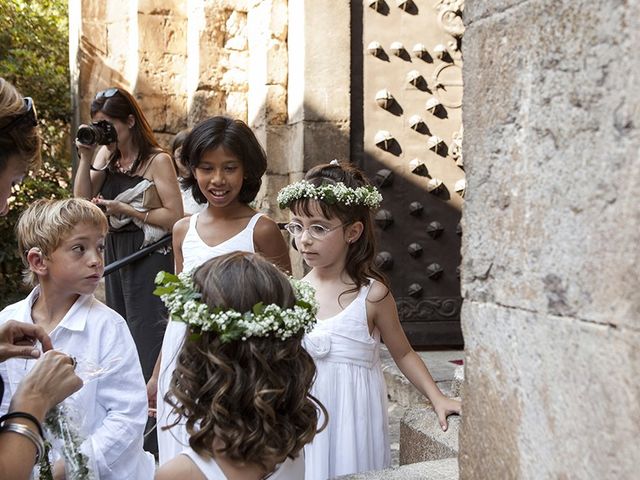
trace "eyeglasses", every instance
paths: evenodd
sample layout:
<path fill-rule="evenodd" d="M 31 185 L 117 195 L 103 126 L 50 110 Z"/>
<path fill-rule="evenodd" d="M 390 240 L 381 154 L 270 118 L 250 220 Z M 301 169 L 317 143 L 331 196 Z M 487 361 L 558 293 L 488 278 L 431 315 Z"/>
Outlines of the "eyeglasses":
<path fill-rule="evenodd" d="M 296 222 L 290 222 L 283 226 L 295 239 L 301 236 L 305 230 L 308 231 L 309 235 L 313 238 L 317 240 L 322 240 L 326 238 L 329 233 L 345 225 L 344 223 L 331 228 L 329 228 L 319 224 L 311 224 L 308 228 L 304 228 L 300 223 Z"/>
<path fill-rule="evenodd" d="M 24 102 L 26 110 L 22 113 L 18 114 L 13 120 L 6 125 L 0 128 L 0 132 L 8 132 L 18 127 L 34 127 L 38 125 L 36 111 L 34 103 L 32 97 L 24 97 Z"/>
<path fill-rule="evenodd" d="M 95 101 L 96 100 L 103 98 L 107 99 L 112 97 L 119 93 L 119 89 L 117 88 L 109 88 L 104 90 L 97 93 L 95 97 Z"/>

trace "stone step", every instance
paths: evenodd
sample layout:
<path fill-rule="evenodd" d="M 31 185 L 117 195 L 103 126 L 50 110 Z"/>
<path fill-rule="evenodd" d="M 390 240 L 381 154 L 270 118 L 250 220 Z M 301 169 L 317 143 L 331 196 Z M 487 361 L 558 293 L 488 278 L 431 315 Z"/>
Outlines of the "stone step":
<path fill-rule="evenodd" d="M 400 424 L 400 441 L 399 461 L 400 465 L 451 458 L 456 458 L 458 454 L 458 435 L 460 423 L 460 416 L 448 416 L 448 428 L 446 432 L 441 429 L 436 413 L 431 408 L 413 407 L 406 410 Z"/>
<path fill-rule="evenodd" d="M 430 402 L 409 382 L 396 365 L 388 350 L 383 345 L 381 352 L 382 367 L 386 382 L 390 401 L 396 402 L 403 407 L 407 407 L 419 405 L 430 406 Z M 438 351 L 418 352 L 427 366 L 435 382 L 444 394 L 450 396 L 459 396 L 452 391 L 456 389 L 456 371 L 463 369 L 458 363 L 465 357 L 462 350 L 449 350 L 447 351 Z"/>
<path fill-rule="evenodd" d="M 374 472 L 370 472 L 336 477 L 336 480 L 458 480 L 459 477 L 457 457 L 433 461 L 428 461 L 401 466 Z"/>

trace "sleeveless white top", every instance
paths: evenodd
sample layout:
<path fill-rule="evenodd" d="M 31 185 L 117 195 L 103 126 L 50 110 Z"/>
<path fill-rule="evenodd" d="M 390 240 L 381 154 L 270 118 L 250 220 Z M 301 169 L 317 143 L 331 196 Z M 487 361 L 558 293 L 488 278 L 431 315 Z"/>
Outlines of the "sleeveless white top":
<path fill-rule="evenodd" d="M 184 424 L 177 425 L 168 430 L 162 430 L 163 426 L 174 423 L 175 416 L 170 415 L 171 406 L 164 402 L 164 397 L 169 389 L 172 374 L 176 367 L 177 356 L 181 348 L 186 332 L 186 325 L 181 322 L 168 321 L 164 337 L 161 352 L 160 374 L 158 379 L 157 400 L 157 432 L 159 452 L 159 464 L 161 465 L 174 458 L 189 446 L 186 428 Z M 250 219 L 246 227 L 236 235 L 215 246 L 208 246 L 199 235 L 196 228 L 199 212 L 190 217 L 188 230 L 182 243 L 183 265 L 183 271 L 188 272 L 193 270 L 212 258 L 236 251 L 255 252 L 253 233 L 256 224 L 263 214 L 258 212 Z"/>
<path fill-rule="evenodd" d="M 325 407 L 328 413 L 327 428 L 315 436 L 313 442 L 305 446 L 306 480 L 324 480 L 338 476 L 375 470 L 382 470 L 390 465 L 390 450 L 387 409 L 387 392 L 380 359 L 380 334 L 377 328 L 370 335 L 368 323 L 366 299 L 373 281 L 363 286 L 355 299 L 344 309 L 332 317 L 317 322 L 312 331 L 304 336 L 303 345 L 315 361 L 317 372 L 311 392 Z M 325 418 L 319 418 L 320 425 Z"/>
<path fill-rule="evenodd" d="M 293 460 L 288 458 L 278 466 L 276 470 L 265 478 L 269 480 L 303 480 L 305 477 L 305 470 L 304 455 L 302 452 Z M 203 457 L 189 447 L 180 453 L 190 458 L 208 480 L 227 480 L 227 478 L 213 458 L 209 457 Z"/>

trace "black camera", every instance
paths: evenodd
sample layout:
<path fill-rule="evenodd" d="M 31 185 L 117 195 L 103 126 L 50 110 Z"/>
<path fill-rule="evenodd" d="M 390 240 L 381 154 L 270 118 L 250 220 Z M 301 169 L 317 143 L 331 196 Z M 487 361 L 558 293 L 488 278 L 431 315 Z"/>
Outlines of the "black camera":
<path fill-rule="evenodd" d="M 117 141 L 117 134 L 115 128 L 112 123 L 106 120 L 101 120 L 96 122 L 93 122 L 89 125 L 82 126 L 78 129 L 76 138 L 81 143 L 87 145 L 92 145 L 96 144 L 101 145 L 107 145 Z"/>

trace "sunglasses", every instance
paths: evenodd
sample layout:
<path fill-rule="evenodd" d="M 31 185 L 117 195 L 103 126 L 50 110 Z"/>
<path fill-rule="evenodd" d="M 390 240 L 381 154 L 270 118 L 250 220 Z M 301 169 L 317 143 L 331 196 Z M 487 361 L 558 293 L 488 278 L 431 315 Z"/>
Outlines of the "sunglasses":
<path fill-rule="evenodd" d="M 104 90 L 97 93 L 95 97 L 95 101 L 96 100 L 103 98 L 107 99 L 112 97 L 119 93 L 119 92 L 118 88 L 109 88 Z"/>
<path fill-rule="evenodd" d="M 38 125 L 36 111 L 34 103 L 32 97 L 24 97 L 24 102 L 26 110 L 22 113 L 18 114 L 13 120 L 6 125 L 0 128 L 0 133 L 8 132 L 16 128 L 21 127 L 34 127 Z"/>

